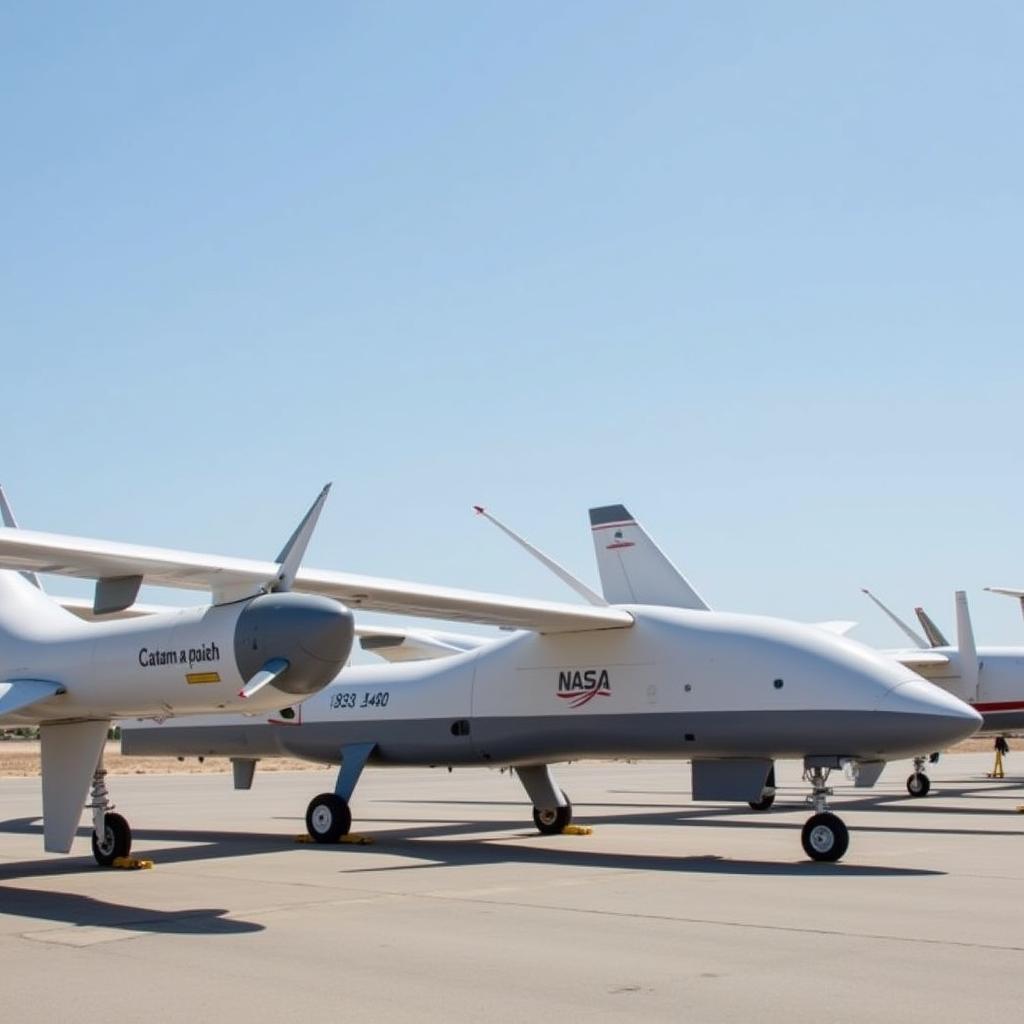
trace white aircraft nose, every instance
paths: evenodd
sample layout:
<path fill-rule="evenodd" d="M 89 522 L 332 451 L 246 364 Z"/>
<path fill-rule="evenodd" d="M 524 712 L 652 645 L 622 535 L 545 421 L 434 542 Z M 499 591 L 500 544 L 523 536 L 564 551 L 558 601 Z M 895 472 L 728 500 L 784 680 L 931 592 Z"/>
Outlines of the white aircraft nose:
<path fill-rule="evenodd" d="M 973 734 L 982 725 L 982 716 L 968 704 L 937 686 L 921 679 L 905 681 L 892 689 L 880 703 L 876 711 L 886 715 L 896 714 L 906 717 L 899 728 L 907 741 L 918 746 L 920 750 L 940 750 Z"/>

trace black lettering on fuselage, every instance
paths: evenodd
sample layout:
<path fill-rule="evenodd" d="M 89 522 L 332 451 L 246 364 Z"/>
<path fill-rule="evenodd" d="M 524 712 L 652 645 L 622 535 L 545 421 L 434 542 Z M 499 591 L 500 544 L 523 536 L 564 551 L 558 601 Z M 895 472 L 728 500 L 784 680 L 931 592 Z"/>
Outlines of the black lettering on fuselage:
<path fill-rule="evenodd" d="M 145 667 L 154 667 L 178 664 L 179 660 L 178 653 L 173 650 L 151 650 L 145 647 L 139 650 L 138 659 L 140 666 Z"/>
<path fill-rule="evenodd" d="M 610 682 L 608 670 L 586 669 L 588 670 L 559 670 L 558 693 L 584 692 L 598 690 L 610 690 Z"/>

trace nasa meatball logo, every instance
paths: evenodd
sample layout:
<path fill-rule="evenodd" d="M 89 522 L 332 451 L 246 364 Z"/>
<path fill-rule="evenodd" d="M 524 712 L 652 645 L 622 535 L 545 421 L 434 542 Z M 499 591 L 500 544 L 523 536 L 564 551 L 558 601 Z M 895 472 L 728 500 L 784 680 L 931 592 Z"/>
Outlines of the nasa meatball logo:
<path fill-rule="evenodd" d="M 610 696 L 610 679 L 608 671 L 604 669 L 588 669 L 586 670 L 567 670 L 559 672 L 557 689 L 556 693 L 557 697 L 567 701 L 570 708 L 574 709 L 582 707 L 595 698 Z"/>

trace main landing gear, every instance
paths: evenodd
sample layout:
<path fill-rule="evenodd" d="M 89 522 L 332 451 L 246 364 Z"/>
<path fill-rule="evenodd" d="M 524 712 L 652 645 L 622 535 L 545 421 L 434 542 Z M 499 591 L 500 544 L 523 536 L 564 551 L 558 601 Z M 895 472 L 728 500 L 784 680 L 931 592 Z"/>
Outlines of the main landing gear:
<path fill-rule="evenodd" d="M 105 782 L 106 770 L 101 759 L 94 772 L 90 796 L 90 803 L 86 806 L 93 811 L 93 830 L 91 842 L 93 855 L 97 863 L 101 866 L 110 867 L 117 858 L 127 858 L 130 853 L 132 841 L 131 829 L 126 819 L 121 815 L 113 812 L 114 805 L 110 802 Z"/>
<path fill-rule="evenodd" d="M 335 843 L 350 831 L 352 822 L 351 812 L 347 801 L 334 793 L 324 793 L 314 798 L 308 806 L 305 819 L 308 833 L 317 843 Z"/>
<path fill-rule="evenodd" d="M 812 860 L 824 862 L 836 862 L 846 853 L 849 843 L 849 832 L 844 822 L 836 815 L 827 810 L 827 799 L 834 791 L 826 784 L 832 768 L 820 765 L 809 765 L 805 764 L 804 779 L 812 785 L 812 793 L 806 800 L 816 811 L 803 826 L 801 837 L 803 849 Z"/>
<path fill-rule="evenodd" d="M 912 797 L 923 797 L 927 795 L 930 789 L 930 779 L 924 771 L 927 759 L 920 755 L 913 759 L 914 772 L 906 779 L 906 786 L 908 794 Z"/>
<path fill-rule="evenodd" d="M 573 812 L 572 805 L 565 793 L 561 790 L 561 796 L 564 801 L 562 806 L 541 808 L 534 806 L 533 811 L 533 819 L 535 826 L 540 833 L 546 835 L 560 834 L 567 828 L 572 821 Z"/>
<path fill-rule="evenodd" d="M 763 811 L 770 809 L 775 802 L 776 794 L 776 789 L 775 768 L 773 763 L 765 782 L 760 799 L 755 801 L 747 801 L 752 810 Z"/>
<path fill-rule="evenodd" d="M 349 803 L 357 783 L 366 764 L 375 747 L 373 743 L 347 745 L 341 749 L 341 765 L 333 793 L 323 793 L 315 797 L 308 805 L 305 818 L 308 834 L 317 844 L 334 844 L 351 831 L 352 819 Z"/>
<path fill-rule="evenodd" d="M 518 766 L 515 771 L 533 804 L 533 819 L 535 826 L 540 833 L 546 835 L 560 834 L 571 824 L 573 815 L 572 805 L 565 793 L 556 785 L 548 765 Z"/>

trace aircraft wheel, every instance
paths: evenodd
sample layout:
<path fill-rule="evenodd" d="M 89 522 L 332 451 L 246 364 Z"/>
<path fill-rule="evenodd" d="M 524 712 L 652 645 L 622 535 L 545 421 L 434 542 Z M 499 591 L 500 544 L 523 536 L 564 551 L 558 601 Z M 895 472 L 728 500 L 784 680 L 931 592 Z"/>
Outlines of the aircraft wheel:
<path fill-rule="evenodd" d="M 550 835 L 561 833 L 572 821 L 572 806 L 563 792 L 563 797 L 566 801 L 564 806 L 547 809 L 541 809 L 534 806 L 533 813 L 534 825 L 541 834 Z"/>
<path fill-rule="evenodd" d="M 930 789 L 930 778 L 925 774 L 921 772 L 915 772 L 909 776 L 906 782 L 906 787 L 910 796 L 915 797 L 923 797 L 927 795 Z"/>
<path fill-rule="evenodd" d="M 132 836 L 130 827 L 126 819 L 118 813 L 105 813 L 103 837 L 98 836 L 94 829 L 91 839 L 93 856 L 100 866 L 111 866 L 115 859 L 128 856 L 131 850 Z"/>
<path fill-rule="evenodd" d="M 815 814 L 809 818 L 803 827 L 801 838 L 803 849 L 811 859 L 824 862 L 838 861 L 846 853 L 849 843 L 849 832 L 843 821 L 837 816 L 829 812 Z"/>
<path fill-rule="evenodd" d="M 333 793 L 323 793 L 314 798 L 308 806 L 306 814 L 306 824 L 309 835 L 318 843 L 327 844 L 336 842 L 351 829 L 351 813 L 346 801 Z"/>

